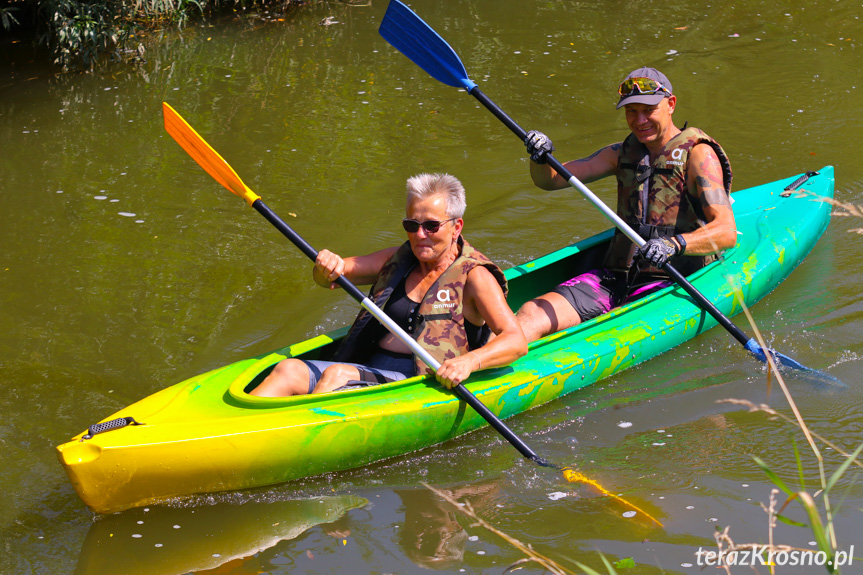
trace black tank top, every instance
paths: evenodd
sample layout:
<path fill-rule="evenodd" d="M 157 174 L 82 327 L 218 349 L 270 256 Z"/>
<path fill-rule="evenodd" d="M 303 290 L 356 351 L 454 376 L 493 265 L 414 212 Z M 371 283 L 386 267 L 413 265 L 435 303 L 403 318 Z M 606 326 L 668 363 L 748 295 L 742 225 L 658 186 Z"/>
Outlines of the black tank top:
<path fill-rule="evenodd" d="M 415 330 L 420 303 L 408 298 L 405 285 L 406 281 L 406 276 L 394 288 L 384 308 L 384 312 L 407 333 L 413 336 Z M 468 341 L 469 349 L 477 349 L 486 343 L 490 334 L 490 330 L 487 325 L 477 326 L 465 319 L 464 324 Z M 377 342 L 387 333 L 386 328 L 377 321 L 378 327 L 375 336 Z"/>
<path fill-rule="evenodd" d="M 400 327 L 405 331 L 412 335 L 415 329 L 416 321 L 420 304 L 408 298 L 405 287 L 405 278 L 395 286 L 384 308 L 385 313 Z"/>

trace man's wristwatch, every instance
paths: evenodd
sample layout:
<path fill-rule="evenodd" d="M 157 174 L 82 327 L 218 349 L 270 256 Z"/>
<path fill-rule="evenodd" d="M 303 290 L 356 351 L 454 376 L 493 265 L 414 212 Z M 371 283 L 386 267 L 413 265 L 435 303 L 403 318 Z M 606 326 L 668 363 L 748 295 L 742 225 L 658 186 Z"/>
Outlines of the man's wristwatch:
<path fill-rule="evenodd" d="M 675 241 L 679 244 L 680 248 L 678 254 L 679 255 L 683 255 L 685 251 L 687 246 L 686 242 L 681 234 L 680 234 L 673 236 Z"/>

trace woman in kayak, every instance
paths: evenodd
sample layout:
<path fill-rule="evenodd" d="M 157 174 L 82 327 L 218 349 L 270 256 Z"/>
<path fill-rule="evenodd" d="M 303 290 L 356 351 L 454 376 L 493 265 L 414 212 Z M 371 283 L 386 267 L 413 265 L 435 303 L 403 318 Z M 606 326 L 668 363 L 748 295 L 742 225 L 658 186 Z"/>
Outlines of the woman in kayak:
<path fill-rule="evenodd" d="M 402 223 L 409 239 L 402 246 L 389 248 L 363 256 L 343 258 L 327 250 L 319 252 L 313 271 L 313 278 L 320 286 L 335 289 L 337 278 L 344 274 L 353 284 L 373 284 L 369 297 L 424 348 L 442 364 L 435 375 L 447 388 L 458 385 L 476 370 L 505 365 L 528 353 L 525 337 L 506 301 L 506 282 L 500 269 L 461 237 L 466 206 L 464 189 L 459 180 L 449 174 L 421 174 L 408 179 L 406 217 Z M 252 395 L 271 397 L 329 392 L 356 381 L 378 384 L 432 372 L 400 339 L 392 334 L 366 310 L 362 309 L 332 361 L 288 359 L 281 361 L 260 385 L 251 391 Z M 496 337 L 489 341 L 492 331 Z"/>

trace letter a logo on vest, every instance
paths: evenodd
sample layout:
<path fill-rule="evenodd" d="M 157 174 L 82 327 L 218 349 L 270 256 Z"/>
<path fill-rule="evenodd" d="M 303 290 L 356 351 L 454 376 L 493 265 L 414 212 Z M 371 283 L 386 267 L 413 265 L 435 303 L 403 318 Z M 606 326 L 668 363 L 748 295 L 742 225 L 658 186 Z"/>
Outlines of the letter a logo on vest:
<path fill-rule="evenodd" d="M 672 159 L 676 160 L 680 160 L 683 156 L 684 151 L 680 148 L 679 148 L 672 150 Z"/>
<path fill-rule="evenodd" d="M 440 302 L 451 302 L 451 295 L 449 289 L 442 289 L 437 292 L 437 300 Z"/>

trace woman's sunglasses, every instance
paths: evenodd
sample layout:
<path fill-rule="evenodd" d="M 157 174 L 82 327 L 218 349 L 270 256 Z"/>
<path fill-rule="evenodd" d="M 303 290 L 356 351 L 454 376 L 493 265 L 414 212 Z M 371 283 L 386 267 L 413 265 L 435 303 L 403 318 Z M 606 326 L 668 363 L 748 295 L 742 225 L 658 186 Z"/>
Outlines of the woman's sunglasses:
<path fill-rule="evenodd" d="M 630 96 L 638 93 L 646 95 L 656 94 L 662 92 L 671 95 L 670 91 L 657 81 L 649 78 L 630 78 L 621 83 L 618 90 L 620 96 Z"/>
<path fill-rule="evenodd" d="M 432 234 L 438 232 L 442 224 L 458 219 L 459 218 L 451 218 L 443 221 L 429 220 L 422 222 L 411 219 L 403 219 L 402 224 L 405 231 L 409 233 L 417 233 L 421 226 L 427 233 Z"/>

